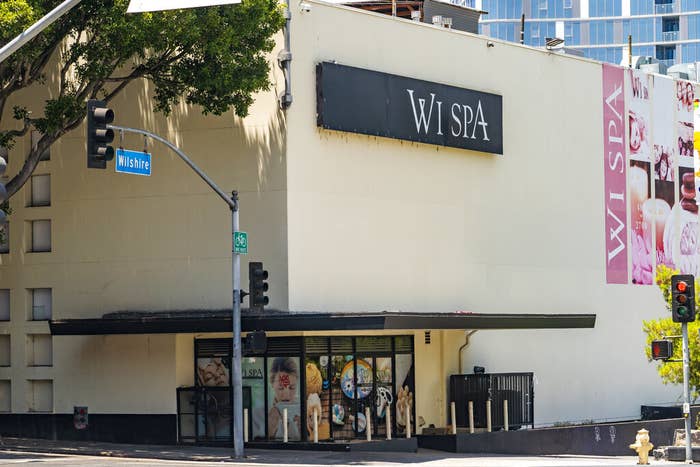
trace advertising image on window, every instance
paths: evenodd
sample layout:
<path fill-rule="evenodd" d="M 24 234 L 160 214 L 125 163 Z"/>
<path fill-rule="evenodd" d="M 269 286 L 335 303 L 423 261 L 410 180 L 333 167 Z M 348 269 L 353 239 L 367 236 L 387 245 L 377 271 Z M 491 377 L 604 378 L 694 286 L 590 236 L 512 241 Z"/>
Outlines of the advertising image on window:
<path fill-rule="evenodd" d="M 283 415 L 286 408 L 287 416 L 288 440 L 293 441 L 301 440 L 300 387 L 299 357 L 275 357 L 268 359 L 268 439 L 283 439 L 284 433 Z"/>
<path fill-rule="evenodd" d="M 199 384 L 203 386 L 210 386 L 225 387 L 229 386 L 229 371 L 227 359 L 219 357 L 203 357 L 197 358 L 197 374 Z"/>

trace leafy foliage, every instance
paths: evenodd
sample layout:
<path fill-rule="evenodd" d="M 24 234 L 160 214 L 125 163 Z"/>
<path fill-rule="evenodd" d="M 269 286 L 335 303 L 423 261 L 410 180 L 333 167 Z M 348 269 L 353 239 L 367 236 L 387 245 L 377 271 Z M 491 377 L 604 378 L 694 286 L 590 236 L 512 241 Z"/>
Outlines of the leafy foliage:
<path fill-rule="evenodd" d="M 239 116 L 246 116 L 253 101 L 252 93 L 269 88 L 267 53 L 274 47 L 273 35 L 283 26 L 282 12 L 276 0 L 243 0 L 242 4 L 126 15 L 128 0 L 84 0 L 0 65 L 0 117 L 12 93 L 36 83 L 44 83 L 48 72 L 57 72 L 60 77 L 43 109 L 14 108 L 15 129 L 0 132 L 0 145 L 11 147 L 16 139 L 33 127 L 44 133 L 20 170 L 6 186 L 11 197 L 27 181 L 45 150 L 65 133 L 77 127 L 85 116 L 85 101 L 91 97 L 111 101 L 132 81 L 142 79 L 151 81 L 155 86 L 155 108 L 167 115 L 180 101 L 201 106 L 202 112 L 220 115 L 232 109 Z M 55 0 L 3 0 L 0 4 L 0 43 L 4 45 L 56 6 Z"/>
<path fill-rule="evenodd" d="M 646 356 L 651 362 L 651 341 L 661 339 L 668 336 L 681 336 L 681 324 L 673 322 L 671 316 L 671 276 L 681 272 L 661 265 L 657 269 L 656 282 L 664 298 L 669 314 L 668 318 L 647 321 L 643 321 L 643 329 L 647 336 Z M 683 371 L 681 363 L 670 363 L 657 362 L 657 370 L 664 384 L 683 384 Z M 691 394 L 691 399 L 697 398 L 700 394 L 700 358 L 690 359 L 690 379 L 689 383 Z M 700 343 L 698 337 L 698 332 L 700 328 L 698 321 L 688 323 L 689 344 L 691 356 L 700 355 Z M 680 339 L 674 339 L 674 359 L 682 359 L 682 345 Z M 695 295 L 696 309 L 700 309 L 700 303 L 698 299 L 699 293 Z M 700 292 L 700 285 L 696 279 L 695 290 Z"/>

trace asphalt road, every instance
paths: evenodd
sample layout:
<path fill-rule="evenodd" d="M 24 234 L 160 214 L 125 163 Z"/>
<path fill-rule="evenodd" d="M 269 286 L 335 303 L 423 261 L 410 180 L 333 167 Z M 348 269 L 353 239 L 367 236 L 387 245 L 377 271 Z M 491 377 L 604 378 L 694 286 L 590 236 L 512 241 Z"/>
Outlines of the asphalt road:
<path fill-rule="evenodd" d="M 577 467 L 592 466 L 636 466 L 636 458 L 632 457 L 545 456 L 537 457 L 506 456 L 460 455 L 424 450 L 414 453 L 343 453 L 291 451 L 280 452 L 264 451 L 257 451 L 242 462 L 173 461 L 167 460 L 87 456 L 79 455 L 47 454 L 4 450 L 0 450 L 0 466 L 11 466 L 27 464 L 40 464 L 48 466 L 68 466 L 111 467 L 115 466 L 142 467 L 148 466 L 199 467 L 220 466 L 227 463 L 244 467 L 300 467 L 305 466 L 316 467 L 324 465 L 338 467 L 380 466 L 384 465 L 398 467 L 409 466 L 432 467 L 442 466 L 449 467 L 554 467 L 566 466 Z M 665 465 L 678 464 L 651 459 L 651 465 Z"/>

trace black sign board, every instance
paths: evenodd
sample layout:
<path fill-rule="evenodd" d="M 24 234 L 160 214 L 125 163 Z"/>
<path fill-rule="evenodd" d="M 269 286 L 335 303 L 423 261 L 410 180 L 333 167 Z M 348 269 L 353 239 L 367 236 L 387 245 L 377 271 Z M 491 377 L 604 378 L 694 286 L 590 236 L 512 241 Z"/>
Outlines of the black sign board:
<path fill-rule="evenodd" d="M 323 128 L 392 138 L 499 154 L 503 154 L 502 121 L 502 96 L 426 81 L 325 62 L 317 64 L 317 125 Z"/>

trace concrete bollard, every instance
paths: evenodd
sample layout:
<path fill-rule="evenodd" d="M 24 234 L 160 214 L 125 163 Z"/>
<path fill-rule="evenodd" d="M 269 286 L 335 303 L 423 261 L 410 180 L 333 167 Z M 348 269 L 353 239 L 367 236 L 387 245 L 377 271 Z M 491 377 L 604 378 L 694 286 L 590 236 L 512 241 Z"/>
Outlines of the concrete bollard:
<path fill-rule="evenodd" d="M 452 434 L 455 435 L 457 434 L 456 415 L 456 406 L 454 401 L 452 401 L 451 404 L 451 416 L 452 430 Z"/>
<path fill-rule="evenodd" d="M 283 442 L 286 443 L 288 442 L 288 409 L 284 407 L 283 412 Z"/>
<path fill-rule="evenodd" d="M 365 430 L 366 432 L 366 440 L 371 442 L 372 438 L 372 434 L 371 417 L 370 408 L 366 406 L 365 410 L 366 426 Z"/>
<path fill-rule="evenodd" d="M 474 434 L 474 418 L 473 405 L 473 401 L 469 401 L 468 404 L 468 410 L 469 426 L 469 430 L 470 434 Z"/>
<path fill-rule="evenodd" d="M 508 401 L 504 399 L 503 403 L 504 421 L 504 431 L 508 431 L 509 430 L 508 425 L 509 425 L 508 414 Z"/>
<path fill-rule="evenodd" d="M 249 416 L 247 407 L 245 408 L 243 412 L 243 425 L 244 443 L 247 443 L 249 439 L 248 426 L 248 416 Z"/>
<path fill-rule="evenodd" d="M 392 439 L 391 417 L 391 413 L 390 406 L 386 406 L 386 413 L 385 417 L 386 423 L 386 437 L 387 441 Z"/>
<path fill-rule="evenodd" d="M 405 419 L 406 417 L 406 438 L 409 439 L 411 438 L 411 414 L 407 407 Z"/>
<path fill-rule="evenodd" d="M 313 426 L 314 432 L 313 441 L 314 443 L 318 443 L 318 408 L 314 406 L 313 413 Z"/>
<path fill-rule="evenodd" d="M 491 408 L 491 401 L 490 399 L 486 401 L 486 414 L 487 432 L 491 432 L 492 430 Z"/>

